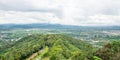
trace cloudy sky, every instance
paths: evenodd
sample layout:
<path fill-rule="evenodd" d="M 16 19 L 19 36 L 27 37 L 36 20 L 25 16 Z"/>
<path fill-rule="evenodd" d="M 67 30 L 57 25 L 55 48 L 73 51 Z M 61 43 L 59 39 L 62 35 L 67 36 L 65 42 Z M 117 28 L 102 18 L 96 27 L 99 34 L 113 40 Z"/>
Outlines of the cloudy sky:
<path fill-rule="evenodd" d="M 115 25 L 120 26 L 120 0 L 0 0 L 0 24 L 6 24 L 10 23 L 15 24 L 20 24 L 43 23 L 57 24 L 72 25 L 89 26 L 97 26 L 95 25 L 102 26 L 108 26 Z"/>

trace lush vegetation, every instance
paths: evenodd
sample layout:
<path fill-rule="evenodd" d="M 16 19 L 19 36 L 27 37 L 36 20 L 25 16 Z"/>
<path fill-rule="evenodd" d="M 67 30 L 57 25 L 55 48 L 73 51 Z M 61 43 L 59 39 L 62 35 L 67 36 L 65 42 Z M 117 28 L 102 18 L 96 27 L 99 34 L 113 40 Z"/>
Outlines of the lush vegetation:
<path fill-rule="evenodd" d="M 113 41 L 113 42 L 106 45 L 102 48 L 98 50 L 95 54 L 97 56 L 98 56 L 103 60 L 120 60 L 120 41 Z"/>
<path fill-rule="evenodd" d="M 5 48 L 1 47 L 0 52 L 0 60 L 119 60 L 120 56 L 120 41 L 113 41 L 113 42 L 106 45 L 102 48 L 98 49 L 98 50 L 90 44 L 85 41 L 81 41 L 81 40 L 70 37 L 65 35 L 57 34 L 33 34 L 35 35 L 30 35 L 26 37 L 21 38 L 21 39 L 16 42 L 12 43 L 8 45 L 5 45 L 3 46 L 7 48 Z"/>
<path fill-rule="evenodd" d="M 82 57 L 79 59 L 88 59 L 90 58 L 88 57 L 93 55 L 91 54 L 93 50 L 91 49 L 93 49 L 91 45 L 87 43 L 80 40 L 75 39 L 64 35 L 53 34 L 43 35 L 39 35 L 35 34 L 37 35 L 31 35 L 27 37 L 25 37 L 18 41 L 12 46 L 4 50 L 4 52 L 2 49 L 2 53 L 0 55 L 1 60 L 22 60 L 28 58 L 29 58 L 29 56 L 36 52 L 37 52 L 42 49 L 45 49 L 47 45 L 49 51 L 44 53 L 43 56 L 40 58 L 44 58 L 48 57 L 51 60 L 55 60 L 62 59 L 64 60 L 69 59 L 74 60 L 72 59 L 76 60 L 76 57 L 79 57 L 77 58 L 78 60 L 80 55 Z M 38 54 L 38 56 L 40 55 L 42 54 Z"/>

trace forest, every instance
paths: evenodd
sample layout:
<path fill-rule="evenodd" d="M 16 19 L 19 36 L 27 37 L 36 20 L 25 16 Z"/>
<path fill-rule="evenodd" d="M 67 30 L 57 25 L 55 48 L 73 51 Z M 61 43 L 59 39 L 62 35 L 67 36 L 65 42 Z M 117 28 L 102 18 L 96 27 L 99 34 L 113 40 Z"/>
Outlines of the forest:
<path fill-rule="evenodd" d="M 76 39 L 72 37 L 66 35 L 60 34 L 32 34 L 34 35 L 30 35 L 22 38 L 16 42 L 14 42 L 8 45 L 4 45 L 4 47 L 1 47 L 0 52 L 0 60 L 119 60 L 120 56 L 120 41 L 113 41 L 109 43 L 105 43 L 107 44 L 105 45 L 101 48 L 94 47 L 90 44 L 85 41 L 78 39 Z M 7 48 L 4 48 L 5 47 Z"/>

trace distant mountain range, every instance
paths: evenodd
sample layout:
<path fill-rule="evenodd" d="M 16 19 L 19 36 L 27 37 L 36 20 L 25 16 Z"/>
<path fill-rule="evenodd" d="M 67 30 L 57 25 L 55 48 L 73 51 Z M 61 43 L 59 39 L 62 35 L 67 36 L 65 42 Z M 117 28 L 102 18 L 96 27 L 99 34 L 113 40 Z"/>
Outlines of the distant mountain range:
<path fill-rule="evenodd" d="M 24 29 L 37 28 L 44 28 L 53 29 L 51 28 L 56 29 L 99 29 L 97 30 L 101 29 L 99 30 L 103 29 L 101 30 L 107 30 L 111 29 L 116 30 L 120 30 L 120 26 L 80 26 L 68 25 L 54 24 L 48 24 L 44 23 L 44 24 L 37 23 L 35 24 L 0 24 L 0 29 L 18 29 L 19 28 Z"/>
<path fill-rule="evenodd" d="M 1 24 L 0 27 L 0 29 L 7 29 L 20 28 L 28 29 L 31 28 L 71 28 L 76 26 L 63 25 L 57 24 Z"/>

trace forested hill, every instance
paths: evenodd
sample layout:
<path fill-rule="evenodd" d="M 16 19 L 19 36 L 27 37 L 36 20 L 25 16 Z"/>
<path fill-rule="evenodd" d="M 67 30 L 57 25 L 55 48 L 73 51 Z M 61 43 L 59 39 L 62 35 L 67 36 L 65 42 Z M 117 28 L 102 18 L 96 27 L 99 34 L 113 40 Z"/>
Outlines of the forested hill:
<path fill-rule="evenodd" d="M 2 49 L 0 49 L 0 60 L 119 60 L 120 56 L 120 42 L 118 41 L 112 42 L 104 46 L 104 47 L 97 50 L 95 49 L 97 48 L 93 48 L 91 44 L 84 42 L 86 41 L 83 41 L 76 39 L 73 38 L 65 35 L 55 34 L 46 34 L 42 35 L 36 34 L 34 35 L 30 35 L 21 39 L 15 43 L 6 48 Z"/>
<path fill-rule="evenodd" d="M 31 59 L 33 60 L 40 59 L 47 60 L 45 59 L 52 60 L 64 60 L 68 59 L 72 60 L 76 60 L 83 59 L 81 60 L 87 59 L 89 60 L 89 57 L 93 56 L 92 55 L 92 46 L 89 44 L 80 40 L 74 39 L 74 38 L 63 35 L 54 34 L 40 35 L 39 35 L 35 34 L 37 35 L 32 35 L 25 37 L 18 41 L 12 46 L 4 50 L 2 50 L 2 53 L 0 55 L 0 59 L 3 60 L 22 60 L 29 59 L 27 60 Z M 36 55 L 31 58 L 29 57 L 35 53 L 37 53 Z M 43 52 L 40 52 L 41 51 Z"/>
<path fill-rule="evenodd" d="M 101 48 L 97 51 L 96 51 L 95 55 L 98 56 L 103 60 L 120 60 L 120 41 L 114 41 L 111 43 L 107 44 L 102 48 Z"/>

